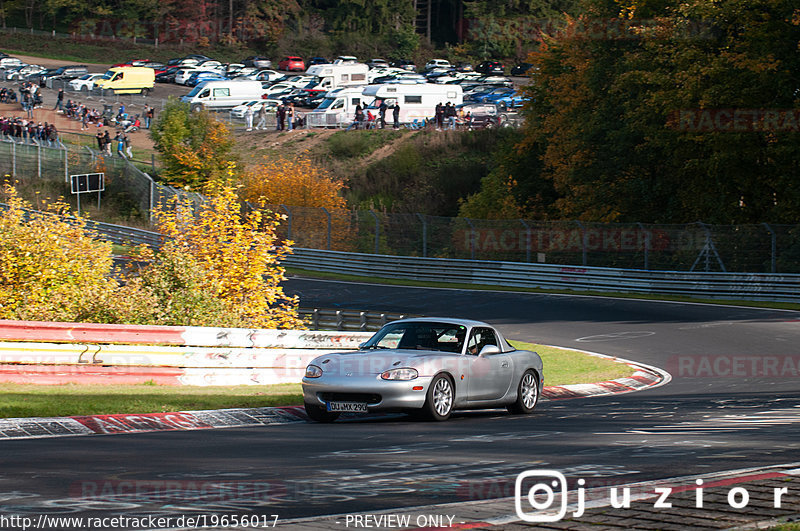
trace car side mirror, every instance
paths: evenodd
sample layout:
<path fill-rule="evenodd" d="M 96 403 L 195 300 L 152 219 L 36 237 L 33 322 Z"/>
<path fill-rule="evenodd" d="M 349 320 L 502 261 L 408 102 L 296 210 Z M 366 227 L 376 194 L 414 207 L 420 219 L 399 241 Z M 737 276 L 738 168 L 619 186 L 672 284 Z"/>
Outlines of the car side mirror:
<path fill-rule="evenodd" d="M 479 354 L 479 356 L 486 356 L 500 353 L 501 351 L 498 346 L 494 345 L 485 345 L 482 349 Z"/>

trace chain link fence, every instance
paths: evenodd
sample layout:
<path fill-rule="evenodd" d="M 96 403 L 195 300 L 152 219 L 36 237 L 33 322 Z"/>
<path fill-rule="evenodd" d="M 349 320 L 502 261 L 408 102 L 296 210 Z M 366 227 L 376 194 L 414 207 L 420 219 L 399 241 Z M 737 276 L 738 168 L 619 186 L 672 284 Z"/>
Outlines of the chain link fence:
<path fill-rule="evenodd" d="M 547 222 L 531 220 L 486 220 L 441 217 L 418 214 L 390 214 L 371 211 L 341 210 L 271 205 L 269 209 L 287 216 L 281 228 L 282 237 L 295 241 L 295 247 L 398 256 L 556 264 L 579 267 L 586 266 L 652 270 L 788 273 L 800 273 L 800 225 L 755 224 L 751 225 L 710 225 L 699 222 L 688 224 L 608 224 L 573 221 Z"/>
<path fill-rule="evenodd" d="M 77 200 L 70 196 L 70 175 L 103 172 L 105 176 L 105 189 L 102 196 L 139 213 L 144 220 L 149 221 L 151 212 L 155 205 L 167 205 L 171 199 L 178 197 L 191 200 L 197 206 L 204 200 L 202 196 L 155 182 L 150 175 L 125 158 L 114 155 L 104 154 L 86 145 L 61 144 L 57 147 L 42 145 L 32 141 L 23 142 L 6 137 L 0 140 L 0 172 L 15 178 L 36 179 L 53 183 L 63 183 L 62 189 L 66 198 L 73 206 L 77 208 Z"/>

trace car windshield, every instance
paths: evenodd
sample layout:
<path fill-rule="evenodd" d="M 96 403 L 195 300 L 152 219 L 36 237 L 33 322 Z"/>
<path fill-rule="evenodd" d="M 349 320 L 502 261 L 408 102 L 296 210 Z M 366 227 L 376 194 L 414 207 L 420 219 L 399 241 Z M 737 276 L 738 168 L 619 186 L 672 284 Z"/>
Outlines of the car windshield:
<path fill-rule="evenodd" d="M 467 330 L 466 326 L 452 323 L 428 322 L 398 322 L 386 325 L 371 338 L 363 347 L 369 349 L 388 349 L 392 348 L 430 350 L 457 353 L 462 352 Z"/>

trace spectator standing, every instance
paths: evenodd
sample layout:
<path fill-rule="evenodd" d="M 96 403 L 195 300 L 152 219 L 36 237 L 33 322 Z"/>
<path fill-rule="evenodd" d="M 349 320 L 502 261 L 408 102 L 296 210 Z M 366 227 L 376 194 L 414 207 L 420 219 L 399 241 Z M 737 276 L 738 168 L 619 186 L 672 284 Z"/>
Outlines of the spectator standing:
<path fill-rule="evenodd" d="M 393 108 L 393 128 L 398 130 L 399 126 L 399 121 L 400 109 L 399 102 L 396 102 Z"/>
<path fill-rule="evenodd" d="M 448 120 L 448 130 L 455 130 L 456 126 L 456 117 L 457 113 L 454 105 L 447 101 L 445 108 L 445 115 Z"/>
<path fill-rule="evenodd" d="M 111 147 L 112 141 L 109 131 L 107 129 L 104 134 L 103 139 L 105 151 L 107 155 L 112 155 Z"/>
<path fill-rule="evenodd" d="M 360 103 L 358 103 L 355 110 L 355 125 L 356 129 L 361 129 L 364 118 L 364 114 L 363 109 Z"/>
<path fill-rule="evenodd" d="M 285 130 L 285 122 L 287 111 L 286 107 L 282 102 L 278 107 L 277 111 L 278 119 L 278 130 L 281 131 Z"/>
<path fill-rule="evenodd" d="M 57 100 L 56 104 L 53 109 L 54 110 L 59 109 L 57 110 L 63 111 L 63 109 L 64 89 L 60 88 L 57 95 Z"/>
<path fill-rule="evenodd" d="M 244 115 L 246 124 L 246 131 L 252 131 L 253 126 L 253 122 L 254 112 L 252 106 L 248 106 L 246 110 Z"/>
<path fill-rule="evenodd" d="M 155 111 L 154 107 L 148 105 L 148 109 L 146 115 L 146 129 L 150 129 L 151 124 L 153 119 L 154 119 Z"/>
<path fill-rule="evenodd" d="M 268 113 L 266 104 L 261 104 L 259 111 L 259 121 L 255 128 L 256 130 L 263 129 L 267 129 L 267 121 Z"/>
<path fill-rule="evenodd" d="M 379 106 L 380 126 L 381 129 L 384 129 L 386 125 L 386 114 L 388 107 L 385 100 L 382 100 Z"/>
<path fill-rule="evenodd" d="M 117 155 L 122 158 L 125 158 L 123 151 L 124 147 L 124 141 L 123 137 L 121 133 L 117 132 L 114 138 L 114 142 L 116 142 L 117 146 Z"/>
<path fill-rule="evenodd" d="M 96 139 L 98 147 L 98 149 L 102 154 L 105 150 L 105 144 L 104 140 L 103 135 L 102 133 L 98 131 L 96 135 Z"/>
<path fill-rule="evenodd" d="M 294 120 L 295 111 L 293 102 L 288 105 L 287 112 L 287 120 L 288 130 L 291 131 L 293 130 Z"/>
<path fill-rule="evenodd" d="M 442 129 L 444 113 L 444 108 L 441 102 L 436 105 L 435 110 L 435 117 L 436 129 L 440 131 Z"/>
<path fill-rule="evenodd" d="M 128 159 L 132 159 L 132 147 L 131 145 L 129 136 L 127 134 L 123 134 L 123 143 L 125 148 L 125 152 L 127 156 Z"/>

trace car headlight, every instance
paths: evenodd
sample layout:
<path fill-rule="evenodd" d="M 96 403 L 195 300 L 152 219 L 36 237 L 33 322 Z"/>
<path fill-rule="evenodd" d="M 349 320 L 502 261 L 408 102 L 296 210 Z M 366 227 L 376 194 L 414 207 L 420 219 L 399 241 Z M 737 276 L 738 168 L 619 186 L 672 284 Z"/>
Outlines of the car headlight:
<path fill-rule="evenodd" d="M 416 379 L 418 376 L 418 370 L 411 368 L 398 368 L 385 371 L 381 375 L 382 380 L 404 380 L 404 381 Z"/>
<path fill-rule="evenodd" d="M 322 376 L 323 372 L 321 368 L 317 366 L 312 364 L 307 366 L 305 373 L 305 378 L 318 378 Z"/>

